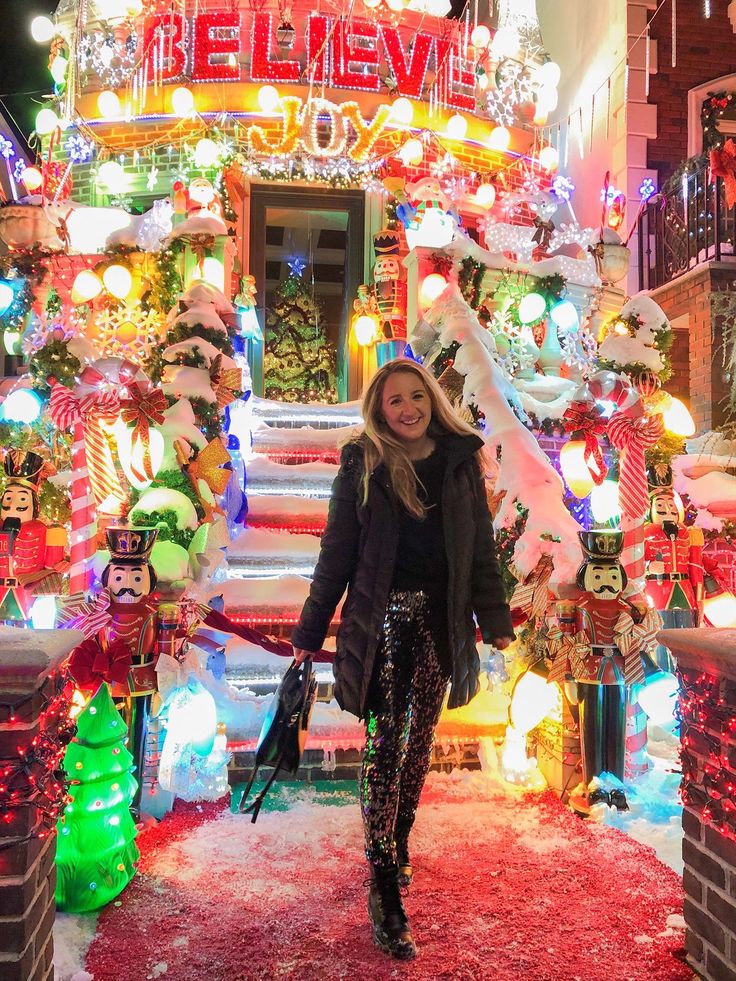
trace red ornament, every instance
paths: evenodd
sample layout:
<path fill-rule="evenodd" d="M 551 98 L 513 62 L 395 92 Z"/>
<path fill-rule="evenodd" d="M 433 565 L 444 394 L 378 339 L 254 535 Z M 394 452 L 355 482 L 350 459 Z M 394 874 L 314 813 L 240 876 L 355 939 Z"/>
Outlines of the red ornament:
<path fill-rule="evenodd" d="M 641 396 L 645 398 L 654 395 L 661 387 L 661 382 L 658 376 L 651 370 L 641 371 L 632 381 L 636 390 Z"/>

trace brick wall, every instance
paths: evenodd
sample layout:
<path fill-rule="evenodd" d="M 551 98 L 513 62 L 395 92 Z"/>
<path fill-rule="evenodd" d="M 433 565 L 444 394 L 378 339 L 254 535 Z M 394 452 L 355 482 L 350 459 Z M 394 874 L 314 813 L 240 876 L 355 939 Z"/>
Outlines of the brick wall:
<path fill-rule="evenodd" d="M 0 770 L 4 775 L 3 792 L 16 795 L 6 808 L 0 803 L 4 820 L 0 824 L 0 981 L 50 981 L 54 978 L 52 929 L 55 917 L 55 866 L 56 842 L 53 810 L 58 801 L 55 782 L 47 772 L 55 760 L 34 747 L 45 747 L 46 736 L 61 754 L 64 748 L 58 734 L 67 727 L 68 698 L 59 671 L 62 662 L 82 636 L 76 631 L 40 632 L 13 628 L 0 628 Z M 30 779 L 39 781 L 35 791 Z"/>
<path fill-rule="evenodd" d="M 704 18 L 702 0 L 680 0 L 677 4 L 677 28 L 676 67 L 672 67 L 671 5 L 667 3 L 650 24 L 650 37 L 657 42 L 657 72 L 650 77 L 648 102 L 658 105 L 658 139 L 648 141 L 648 166 L 658 169 L 660 185 L 688 155 L 687 118 L 687 90 L 730 72 L 736 62 L 736 36 L 728 18 L 726 2 L 711 4 L 711 18 Z"/>
<path fill-rule="evenodd" d="M 711 294 L 722 291 L 736 292 L 736 266 L 713 262 L 704 264 L 652 293 L 653 297 L 662 308 L 670 321 L 683 317 L 687 317 L 687 331 L 677 331 L 672 354 L 675 371 L 667 387 L 670 392 L 688 400 L 698 430 L 710 429 L 723 423 L 726 419 L 728 384 L 723 363 L 723 318 L 713 316 L 711 309 Z M 682 370 L 687 362 L 687 374 Z M 685 339 L 679 336 L 686 332 Z"/>
<path fill-rule="evenodd" d="M 736 664 L 733 657 L 736 631 L 707 629 L 665 630 L 660 636 L 674 654 L 680 674 L 682 765 L 684 891 L 685 945 L 689 964 L 705 981 L 736 981 L 736 827 L 730 816 L 736 806 L 736 740 L 729 731 L 731 721 L 736 714 Z"/>

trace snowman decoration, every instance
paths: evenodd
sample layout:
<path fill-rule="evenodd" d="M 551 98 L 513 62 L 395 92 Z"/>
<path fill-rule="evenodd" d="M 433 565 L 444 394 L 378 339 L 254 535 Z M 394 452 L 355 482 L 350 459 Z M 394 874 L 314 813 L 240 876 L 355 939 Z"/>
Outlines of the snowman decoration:
<path fill-rule="evenodd" d="M 454 239 L 457 229 L 457 218 L 450 212 L 451 202 L 443 191 L 437 178 L 425 177 L 417 181 L 406 185 L 406 190 L 415 211 L 405 228 L 407 243 L 410 249 L 419 247 L 442 248 L 450 244 Z"/>

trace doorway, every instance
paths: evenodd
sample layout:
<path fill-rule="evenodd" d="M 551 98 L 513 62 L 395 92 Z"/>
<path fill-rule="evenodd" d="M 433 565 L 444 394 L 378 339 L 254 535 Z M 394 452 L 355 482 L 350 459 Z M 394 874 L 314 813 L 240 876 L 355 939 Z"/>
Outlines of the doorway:
<path fill-rule="evenodd" d="M 258 314 L 264 333 L 264 343 L 254 354 L 252 368 L 254 391 L 259 395 L 289 401 L 345 401 L 356 395 L 359 383 L 357 358 L 349 343 L 352 304 L 364 274 L 364 192 L 282 188 L 256 185 L 251 189 L 250 270 L 256 281 Z"/>

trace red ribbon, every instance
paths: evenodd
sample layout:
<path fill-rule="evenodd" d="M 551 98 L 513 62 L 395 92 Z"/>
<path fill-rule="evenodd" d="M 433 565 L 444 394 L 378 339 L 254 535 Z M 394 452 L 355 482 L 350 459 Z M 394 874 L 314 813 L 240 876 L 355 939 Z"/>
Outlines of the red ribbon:
<path fill-rule="evenodd" d="M 661 415 L 632 417 L 622 412 L 617 412 L 608 423 L 608 436 L 613 446 L 620 451 L 619 469 L 620 473 L 619 484 L 621 507 L 624 514 L 631 518 L 641 518 L 647 513 L 649 506 L 648 486 L 645 461 L 645 450 L 658 442 L 665 430 L 664 422 Z"/>
<path fill-rule="evenodd" d="M 95 690 L 104 682 L 121 684 L 126 681 L 130 670 L 132 659 L 131 651 L 121 639 L 113 642 L 107 650 L 103 650 L 97 641 L 91 638 L 86 640 L 72 651 L 69 661 L 69 672 L 79 688 L 85 690 Z"/>
<path fill-rule="evenodd" d="M 583 439 L 585 443 L 585 461 L 587 465 L 592 479 L 596 485 L 602 484 L 607 475 L 608 471 L 598 439 L 606 432 L 606 422 L 599 408 L 593 403 L 586 401 L 575 401 L 570 403 L 564 414 L 562 419 L 565 430 L 572 435 L 572 439 Z M 588 463 L 588 458 L 592 458 L 595 465 L 595 470 Z"/>
<path fill-rule="evenodd" d="M 726 195 L 727 208 L 732 208 L 736 203 L 736 145 L 730 137 L 724 144 L 722 149 L 711 149 L 710 154 L 710 172 L 711 182 L 715 183 L 717 177 L 723 178 Z"/>
<path fill-rule="evenodd" d="M 152 470 L 150 450 L 150 424 L 163 424 L 165 419 L 164 412 L 167 407 L 167 401 L 162 391 L 143 384 L 139 382 L 132 382 L 127 385 L 128 398 L 121 406 L 121 418 L 127 424 L 133 423 L 133 441 L 140 440 L 143 446 L 143 475 L 138 475 L 153 481 L 155 475 Z"/>

